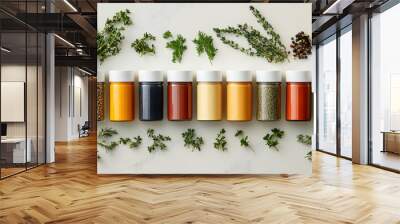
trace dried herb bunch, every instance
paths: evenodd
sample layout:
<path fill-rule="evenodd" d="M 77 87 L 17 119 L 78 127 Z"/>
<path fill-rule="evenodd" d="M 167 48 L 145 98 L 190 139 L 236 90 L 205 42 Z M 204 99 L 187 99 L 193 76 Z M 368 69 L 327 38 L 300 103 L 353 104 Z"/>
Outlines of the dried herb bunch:
<path fill-rule="evenodd" d="M 181 35 L 179 33 L 175 39 L 170 31 L 166 31 L 163 35 L 163 38 L 169 40 L 166 45 L 166 48 L 168 48 L 172 50 L 172 62 L 175 63 L 179 63 L 182 61 L 183 53 L 187 50 L 187 46 L 185 45 L 186 39 Z"/>
<path fill-rule="evenodd" d="M 267 34 L 267 36 L 262 35 L 260 32 L 253 27 L 246 24 L 240 25 L 240 24 L 235 27 L 229 26 L 226 28 L 214 28 L 218 38 L 225 44 L 250 56 L 255 56 L 265 58 L 268 62 L 273 63 L 281 63 L 287 60 L 289 53 L 286 48 L 281 41 L 279 34 L 275 32 L 272 26 L 261 14 L 257 9 L 250 5 L 250 9 L 252 13 L 256 18 L 258 23 L 263 27 Z M 241 37 L 245 38 L 250 46 L 249 48 L 242 47 L 234 41 L 226 38 L 224 34 L 229 34 L 233 35 L 237 37 Z"/>
<path fill-rule="evenodd" d="M 297 141 L 300 143 L 307 145 L 311 145 L 312 143 L 312 137 L 310 135 L 306 135 L 300 134 L 297 137 Z"/>
<path fill-rule="evenodd" d="M 143 37 L 135 40 L 131 45 L 131 46 L 140 56 L 149 55 L 155 55 L 155 48 L 154 44 L 149 44 L 150 41 L 155 41 L 156 39 L 156 37 L 151 34 L 146 32 L 147 33 L 144 33 Z"/>
<path fill-rule="evenodd" d="M 117 55 L 121 49 L 121 41 L 125 38 L 122 32 L 128 26 L 132 24 L 131 18 L 129 16 L 130 12 L 127 8 L 126 10 L 122 10 L 116 13 L 111 19 L 109 17 L 106 21 L 104 29 L 98 33 L 96 37 L 97 47 L 97 54 L 99 57 L 101 63 L 109 57 Z"/>
<path fill-rule="evenodd" d="M 203 32 L 199 31 L 197 36 L 198 37 L 193 40 L 194 44 L 195 42 L 197 54 L 200 56 L 201 54 L 206 53 L 208 58 L 211 64 L 214 57 L 215 57 L 218 50 L 214 45 L 212 36 L 210 36 Z"/>
<path fill-rule="evenodd" d="M 193 149 L 193 151 L 196 150 L 201 151 L 201 147 L 204 143 L 204 141 L 202 137 L 197 137 L 194 129 L 187 129 L 183 134 L 182 132 L 182 136 L 184 140 L 184 145 L 185 147 L 189 147 Z"/>
<path fill-rule="evenodd" d="M 112 150 L 116 148 L 119 144 L 118 142 L 113 141 L 109 141 L 105 140 L 108 139 L 117 134 L 119 133 L 114 129 L 110 128 L 102 128 L 99 133 L 98 136 L 99 141 L 96 143 L 100 146 L 106 149 L 107 150 Z"/>
<path fill-rule="evenodd" d="M 225 151 L 227 150 L 226 145 L 227 143 L 225 135 L 226 132 L 225 129 L 221 129 L 219 133 L 218 133 L 214 143 L 214 148 L 221 151 Z"/>
<path fill-rule="evenodd" d="M 131 149 L 136 148 L 140 146 L 142 142 L 142 140 L 141 136 L 135 136 L 137 137 L 129 138 L 120 138 L 119 143 L 125 145 L 126 145 Z"/>
<path fill-rule="evenodd" d="M 284 135 L 284 131 L 281 130 L 276 128 L 273 128 L 270 133 L 268 133 L 263 137 L 263 141 L 264 139 L 266 145 L 270 148 L 272 148 L 278 151 L 280 150 L 277 147 L 279 143 L 279 139 L 282 139 Z"/>
<path fill-rule="evenodd" d="M 171 139 L 169 136 L 165 136 L 160 134 L 156 135 L 154 131 L 154 129 L 148 129 L 147 132 L 148 137 L 152 139 L 153 141 L 152 145 L 148 146 L 148 150 L 150 153 L 153 152 L 158 149 L 163 151 L 167 149 L 167 147 L 165 143 L 167 141 L 171 141 Z"/>
<path fill-rule="evenodd" d="M 291 38 L 292 44 L 289 46 L 292 48 L 293 54 L 294 57 L 300 59 L 307 59 L 309 54 L 310 56 L 312 53 L 312 45 L 311 41 L 310 36 L 301 31 L 293 37 Z"/>
<path fill-rule="evenodd" d="M 248 139 L 248 136 L 245 136 L 244 132 L 241 130 L 237 130 L 236 134 L 235 132 L 235 137 L 238 137 L 240 140 L 240 145 L 245 148 L 250 148 L 250 143 Z"/>

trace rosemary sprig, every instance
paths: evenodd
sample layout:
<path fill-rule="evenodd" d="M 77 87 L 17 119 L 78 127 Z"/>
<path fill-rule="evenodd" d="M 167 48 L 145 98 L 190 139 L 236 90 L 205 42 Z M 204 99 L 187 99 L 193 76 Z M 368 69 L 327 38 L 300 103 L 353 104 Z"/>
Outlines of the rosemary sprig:
<path fill-rule="evenodd" d="M 99 133 L 98 136 L 100 138 L 109 138 L 113 136 L 114 135 L 118 134 L 118 133 L 115 129 L 111 128 L 102 128 Z"/>
<path fill-rule="evenodd" d="M 154 44 L 151 44 L 151 46 L 148 42 L 157 40 L 156 39 L 156 37 L 151 34 L 146 32 L 147 33 L 144 33 L 143 37 L 139 39 L 136 39 L 131 45 L 132 48 L 141 56 L 143 56 L 147 54 L 150 55 L 155 55 L 155 48 Z"/>
<path fill-rule="evenodd" d="M 150 153 L 153 152 L 158 149 L 164 151 L 162 150 L 166 150 L 167 148 L 166 144 L 163 142 L 170 141 L 171 141 L 171 138 L 168 136 L 164 136 L 160 134 L 156 135 L 154 131 L 154 129 L 148 129 L 147 132 L 148 137 L 152 139 L 153 141 L 152 145 L 148 146 L 148 150 Z"/>
<path fill-rule="evenodd" d="M 306 135 L 300 134 L 297 137 L 297 141 L 300 143 L 307 145 L 311 145 L 312 143 L 312 137 L 310 135 Z"/>
<path fill-rule="evenodd" d="M 119 144 L 118 142 L 112 141 L 109 143 L 104 140 L 103 141 L 99 141 L 97 144 L 100 146 L 105 148 L 106 150 L 111 151 L 115 149 Z"/>
<path fill-rule="evenodd" d="M 124 145 L 128 145 L 128 147 L 132 149 L 132 148 L 136 148 L 140 146 L 142 142 L 142 138 L 139 136 L 135 137 L 133 139 L 129 138 L 120 138 L 120 139 L 119 143 Z"/>
<path fill-rule="evenodd" d="M 186 131 L 182 133 L 182 136 L 184 140 L 184 146 L 190 148 L 192 148 L 193 152 L 195 150 L 201 151 L 201 147 L 204 143 L 204 141 L 202 137 L 197 137 L 194 129 L 187 129 Z"/>
<path fill-rule="evenodd" d="M 218 132 L 216 139 L 215 137 L 214 148 L 221 151 L 225 151 L 227 150 L 226 145 L 227 143 L 225 135 L 226 132 L 225 129 L 221 129 L 219 133 Z"/>
<path fill-rule="evenodd" d="M 203 32 L 199 31 L 197 37 L 193 41 L 194 44 L 195 42 L 197 54 L 200 56 L 201 54 L 206 53 L 208 58 L 211 64 L 214 57 L 215 57 L 218 50 L 214 45 L 212 36 L 210 36 Z"/>
<path fill-rule="evenodd" d="M 226 28 L 215 28 L 213 29 L 219 39 L 225 44 L 250 56 L 255 56 L 265 58 L 268 62 L 273 63 L 280 63 L 286 61 L 289 53 L 286 48 L 281 41 L 279 35 L 274 30 L 271 24 L 263 17 L 259 11 L 252 6 L 250 6 L 250 10 L 256 18 L 258 23 L 260 24 L 267 33 L 267 36 L 262 35 L 259 31 L 245 23 L 236 27 L 229 26 Z M 249 48 L 244 48 L 234 41 L 227 39 L 224 35 L 227 34 L 231 34 L 237 37 L 241 37 L 245 38 L 250 46 Z"/>
<path fill-rule="evenodd" d="M 96 37 L 97 47 L 97 54 L 99 57 L 101 63 L 109 57 L 117 55 L 121 50 L 121 41 L 125 38 L 122 32 L 128 26 L 132 24 L 131 18 L 129 16 L 130 12 L 127 8 L 126 10 L 122 10 L 116 13 L 111 19 L 109 17 L 106 21 L 104 29 L 98 33 Z"/>
<path fill-rule="evenodd" d="M 245 148 L 250 148 L 250 143 L 248 139 L 248 136 L 245 136 L 243 131 L 241 130 L 237 130 L 236 134 L 235 132 L 235 137 L 238 137 L 240 140 L 240 145 Z"/>
<path fill-rule="evenodd" d="M 279 139 L 282 139 L 284 135 L 284 131 L 281 130 L 276 128 L 273 128 L 270 133 L 268 133 L 263 137 L 263 141 L 264 139 L 266 145 L 270 148 L 272 148 L 278 151 L 280 150 L 277 147 L 277 146 L 279 143 Z"/>
<path fill-rule="evenodd" d="M 168 39 L 169 40 L 166 45 L 166 48 L 168 48 L 172 50 L 172 62 L 175 63 L 179 63 L 182 61 L 183 53 L 187 50 L 187 46 L 185 44 L 186 40 L 182 35 L 178 34 L 176 38 L 171 40 L 170 39 L 174 37 L 170 31 L 166 31 L 163 35 L 164 39 Z"/>

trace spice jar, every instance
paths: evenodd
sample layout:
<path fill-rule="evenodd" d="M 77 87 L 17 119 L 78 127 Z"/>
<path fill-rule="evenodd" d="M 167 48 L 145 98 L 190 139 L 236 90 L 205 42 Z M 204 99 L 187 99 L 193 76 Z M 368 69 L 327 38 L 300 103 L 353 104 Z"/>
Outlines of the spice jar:
<path fill-rule="evenodd" d="M 154 121 L 163 119 L 163 75 L 161 71 L 139 71 L 139 119 L 143 121 Z"/>
<path fill-rule="evenodd" d="M 198 71 L 197 74 L 197 120 L 222 120 L 222 74 L 218 71 Z"/>
<path fill-rule="evenodd" d="M 109 107 L 110 113 L 110 121 L 130 121 L 134 120 L 134 75 L 131 71 L 109 71 L 109 87 L 110 109 Z"/>
<path fill-rule="evenodd" d="M 168 119 L 176 121 L 185 120 L 192 120 L 192 73 L 189 71 L 168 71 Z"/>
<path fill-rule="evenodd" d="M 286 120 L 291 121 L 307 121 L 311 120 L 311 83 L 312 79 L 309 71 L 288 71 L 286 74 Z"/>
<path fill-rule="evenodd" d="M 104 111 L 105 93 L 105 78 L 103 74 L 99 73 L 97 77 L 97 117 L 97 121 L 103 121 L 105 112 Z"/>
<path fill-rule="evenodd" d="M 227 116 L 227 121 L 248 121 L 252 119 L 252 77 L 250 71 L 227 71 Z"/>
<path fill-rule="evenodd" d="M 264 121 L 270 121 L 279 120 L 281 115 L 281 79 L 282 79 L 280 71 L 256 71 L 257 93 L 257 120 Z"/>

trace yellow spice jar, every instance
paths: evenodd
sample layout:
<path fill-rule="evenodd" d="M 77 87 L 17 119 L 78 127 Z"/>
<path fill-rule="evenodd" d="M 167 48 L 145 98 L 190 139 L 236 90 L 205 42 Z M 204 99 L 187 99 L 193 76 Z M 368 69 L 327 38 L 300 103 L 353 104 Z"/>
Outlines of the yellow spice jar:
<path fill-rule="evenodd" d="M 227 121 L 250 121 L 252 118 L 252 77 L 250 71 L 227 71 Z"/>
<path fill-rule="evenodd" d="M 109 87 L 110 109 L 109 107 L 110 113 L 110 121 L 130 121 L 134 120 L 134 104 L 135 106 L 134 97 L 134 76 L 133 72 L 129 71 L 109 71 Z"/>
<path fill-rule="evenodd" d="M 218 71 L 198 71 L 197 74 L 197 120 L 222 120 L 222 74 Z"/>

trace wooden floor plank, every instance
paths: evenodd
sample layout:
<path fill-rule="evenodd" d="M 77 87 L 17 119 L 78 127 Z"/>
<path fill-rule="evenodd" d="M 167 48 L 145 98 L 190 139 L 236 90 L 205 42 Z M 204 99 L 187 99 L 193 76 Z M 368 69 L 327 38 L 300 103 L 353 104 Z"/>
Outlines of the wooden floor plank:
<path fill-rule="evenodd" d="M 216 176 L 208 175 L 170 175 L 152 176 L 112 175 L 100 176 L 96 174 L 96 139 L 92 137 L 65 144 L 56 144 L 56 163 L 40 167 L 0 181 L 0 223 L 175 223 L 340 223 L 400 223 L 400 175 L 368 166 L 355 165 L 348 161 L 321 153 L 314 153 L 313 175 L 309 177 L 295 176 L 220 175 Z"/>

